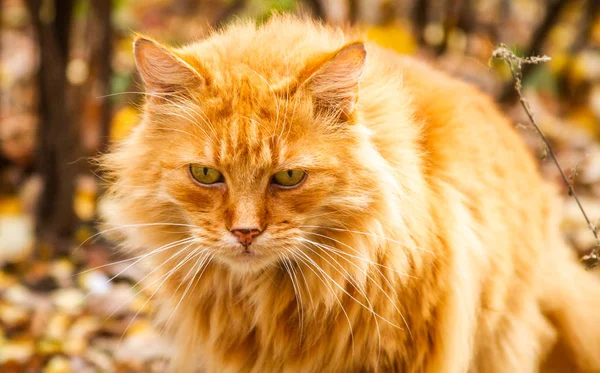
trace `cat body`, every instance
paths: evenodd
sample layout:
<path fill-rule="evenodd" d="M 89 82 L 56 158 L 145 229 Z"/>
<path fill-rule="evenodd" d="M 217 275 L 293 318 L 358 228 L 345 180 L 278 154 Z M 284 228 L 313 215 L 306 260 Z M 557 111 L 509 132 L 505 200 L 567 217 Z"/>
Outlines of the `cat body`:
<path fill-rule="evenodd" d="M 554 190 L 544 183 L 523 141 L 490 99 L 472 87 L 412 59 L 359 41 L 355 34 L 280 15 L 261 26 L 239 21 L 197 43 L 174 50 L 142 37 L 135 42 L 136 61 L 148 93 L 142 124 L 103 160 L 114 181 L 104 202 L 104 219 L 125 248 L 144 255 L 160 313 L 177 353 L 173 360 L 175 372 L 520 372 L 557 371 L 600 372 L 600 285 L 560 240 Z M 289 186 L 279 183 L 280 172 L 304 173 L 299 183 Z"/>

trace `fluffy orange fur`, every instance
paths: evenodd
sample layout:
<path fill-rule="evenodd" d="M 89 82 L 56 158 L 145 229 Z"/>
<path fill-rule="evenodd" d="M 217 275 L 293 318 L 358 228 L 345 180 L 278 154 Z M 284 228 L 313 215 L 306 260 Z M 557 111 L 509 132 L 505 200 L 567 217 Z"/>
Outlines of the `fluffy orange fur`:
<path fill-rule="evenodd" d="M 102 161 L 115 180 L 104 202 L 104 221 L 124 247 L 140 254 L 141 263 L 147 264 L 162 322 L 166 324 L 177 351 L 172 363 L 174 372 L 532 372 L 568 369 L 581 372 L 600 372 L 600 286 L 560 240 L 553 189 L 544 183 L 529 152 L 509 122 L 490 99 L 472 87 L 409 58 L 361 41 L 356 34 L 285 16 L 279 16 L 260 26 L 247 22 L 237 22 L 199 42 L 175 50 L 140 36 L 135 43 L 136 61 L 148 93 L 142 123 Z M 225 182 L 207 186 L 194 182 L 187 169 L 193 163 L 221 171 Z M 302 169 L 308 176 L 298 187 L 284 189 L 271 182 L 275 172 Z M 254 227 L 262 232 L 246 249 L 229 231 L 235 227 Z"/>

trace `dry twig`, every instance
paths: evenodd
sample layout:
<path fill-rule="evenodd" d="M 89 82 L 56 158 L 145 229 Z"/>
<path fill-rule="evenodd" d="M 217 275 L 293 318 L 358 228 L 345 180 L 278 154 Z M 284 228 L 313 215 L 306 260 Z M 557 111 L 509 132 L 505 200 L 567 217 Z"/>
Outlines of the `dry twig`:
<path fill-rule="evenodd" d="M 549 61 L 551 57 L 545 56 L 541 56 L 521 57 L 517 56 L 510 50 L 505 45 L 501 44 L 498 48 L 493 51 L 492 59 L 499 59 L 505 61 L 510 68 L 514 82 L 514 88 L 521 104 L 531 122 L 535 130 L 544 144 L 545 150 L 549 155 L 558 169 L 565 184 L 568 187 L 569 195 L 574 198 L 588 226 L 595 238 L 596 242 L 596 247 L 588 254 L 581 259 L 588 268 L 592 268 L 600 264 L 600 248 L 599 227 L 591 222 L 580 201 L 574 190 L 572 181 L 565 173 L 558 161 L 549 141 L 535 120 L 528 101 L 522 96 L 522 65 L 535 64 Z"/>

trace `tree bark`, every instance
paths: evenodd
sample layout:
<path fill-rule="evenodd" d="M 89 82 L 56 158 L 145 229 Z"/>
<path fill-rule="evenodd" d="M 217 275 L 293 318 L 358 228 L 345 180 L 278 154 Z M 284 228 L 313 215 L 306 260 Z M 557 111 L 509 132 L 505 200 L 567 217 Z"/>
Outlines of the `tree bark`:
<path fill-rule="evenodd" d="M 360 19 L 359 8 L 359 4 L 357 3 L 361 0 L 348 0 L 349 2 L 349 8 L 348 6 L 349 12 L 349 20 L 351 24 L 356 24 Z"/>
<path fill-rule="evenodd" d="M 323 5 L 320 0 L 305 0 L 306 4 L 309 6 L 312 11 L 314 17 L 320 20 L 324 20 L 326 19 L 324 10 Z"/>
<path fill-rule="evenodd" d="M 0 0 L 0 57 L 2 54 L 2 47 L 3 49 L 2 37 L 1 37 L 4 25 L 3 24 L 3 5 L 4 1 Z M 3 114 L 5 110 L 4 107 L 5 102 L 4 97 L 0 97 L 0 120 L 3 118 Z M 0 156 L 0 172 L 1 172 L 4 166 L 5 162 L 3 159 L 1 153 Z"/>
<path fill-rule="evenodd" d="M 92 45 L 91 62 L 96 65 L 92 67 L 96 70 L 96 78 L 99 88 L 98 95 L 102 97 L 102 101 L 99 120 L 100 130 L 100 152 L 104 153 L 107 149 L 110 128 L 111 114 L 111 108 L 109 95 L 110 89 L 112 53 L 112 30 L 111 23 L 112 1 L 102 0 L 91 0 L 91 11 L 90 15 L 91 19 L 93 35 L 90 35 Z"/>
<path fill-rule="evenodd" d="M 236 14 L 246 7 L 247 0 L 233 0 L 231 4 L 221 13 L 213 23 L 213 24 L 217 26 L 221 26 L 227 22 L 229 18 Z"/>
<path fill-rule="evenodd" d="M 446 8 L 444 14 L 443 26 L 444 32 L 442 43 L 436 48 L 436 52 L 438 56 L 444 54 L 447 50 L 450 33 L 455 30 L 458 24 L 459 14 L 461 10 L 460 7 L 464 5 L 458 0 L 448 0 L 446 3 Z"/>
<path fill-rule="evenodd" d="M 67 93 L 68 85 L 65 72 L 68 59 L 71 14 L 73 9 L 73 0 L 58 0 L 54 2 L 55 10 L 55 19 L 40 19 L 41 0 L 28 0 L 27 4 L 37 36 L 40 54 L 40 69 L 38 75 L 40 124 L 38 133 L 37 164 L 36 168 L 43 180 L 43 190 L 38 202 L 36 225 L 39 238 L 53 245 L 59 253 L 65 253 L 68 249 L 68 244 L 71 239 L 77 221 L 73 206 L 75 167 L 71 164 L 75 159 L 77 142 L 77 130 L 68 107 Z"/>
<path fill-rule="evenodd" d="M 592 33 L 594 20 L 600 16 L 600 1 L 596 0 L 587 0 L 583 7 L 577 35 L 569 48 L 569 60 L 561 70 L 557 78 L 559 87 L 559 91 L 561 95 L 561 103 L 574 106 L 583 104 L 588 97 L 590 86 L 589 82 L 579 82 L 579 84 L 574 84 L 570 78 L 570 74 L 573 70 L 574 64 L 581 51 L 587 46 Z"/>
<path fill-rule="evenodd" d="M 413 25 L 414 23 L 415 33 L 418 43 L 422 46 L 426 45 L 424 34 L 425 28 L 427 26 L 428 18 L 428 10 L 429 8 L 427 0 L 417 0 L 412 11 Z"/>

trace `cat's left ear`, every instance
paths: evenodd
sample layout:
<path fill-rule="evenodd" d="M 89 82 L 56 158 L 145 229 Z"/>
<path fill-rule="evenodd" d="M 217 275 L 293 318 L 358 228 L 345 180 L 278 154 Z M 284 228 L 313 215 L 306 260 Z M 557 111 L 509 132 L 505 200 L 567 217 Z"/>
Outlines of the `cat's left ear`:
<path fill-rule="evenodd" d="M 186 89 L 190 89 L 202 87 L 206 84 L 207 78 L 198 69 L 193 67 L 174 52 L 156 42 L 156 41 L 143 37 L 138 37 L 134 43 L 134 52 L 136 65 L 141 76 L 148 91 L 154 93 L 170 93 Z"/>
<path fill-rule="evenodd" d="M 317 111 L 323 111 L 326 116 L 333 116 L 345 120 L 352 114 L 358 98 L 359 82 L 364 69 L 366 58 L 366 51 L 363 43 L 357 42 L 346 45 L 330 55 L 308 67 L 309 71 L 308 77 L 303 79 L 306 86 L 309 90 Z"/>

